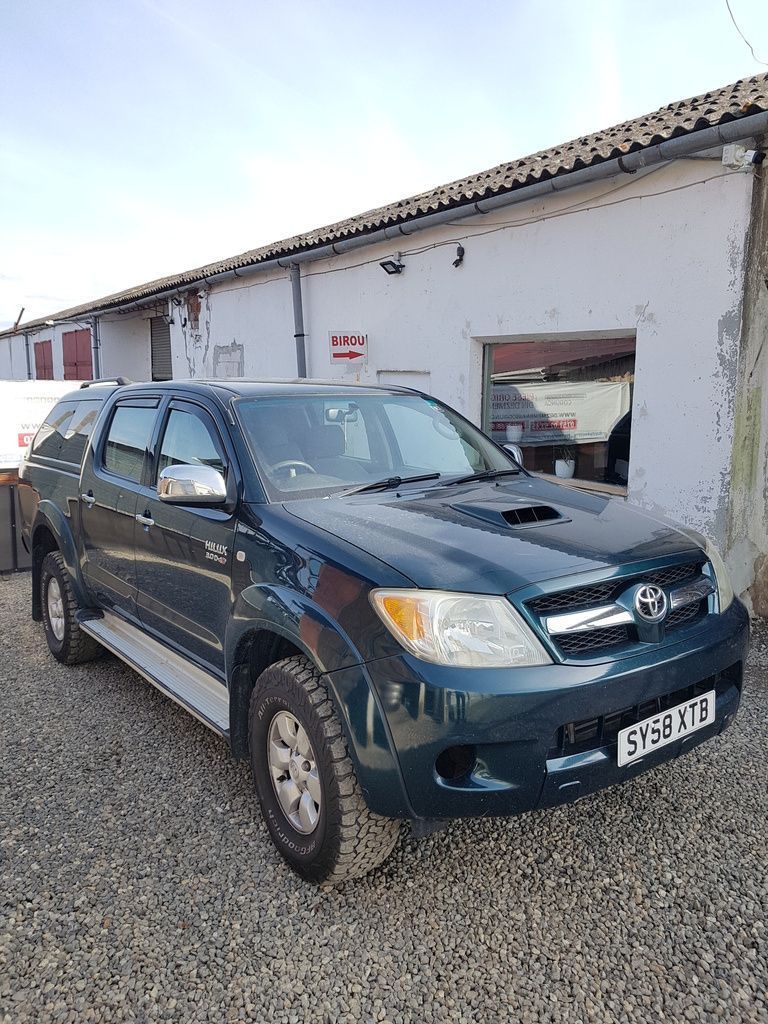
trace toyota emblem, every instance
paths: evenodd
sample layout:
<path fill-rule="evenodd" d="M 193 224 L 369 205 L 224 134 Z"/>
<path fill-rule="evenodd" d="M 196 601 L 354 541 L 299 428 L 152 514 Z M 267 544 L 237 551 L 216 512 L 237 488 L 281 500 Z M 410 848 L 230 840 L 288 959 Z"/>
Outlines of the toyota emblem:
<path fill-rule="evenodd" d="M 655 585 L 643 585 L 635 592 L 634 603 L 635 611 L 642 620 L 651 623 L 655 623 L 662 620 L 666 614 L 668 602 L 665 592 L 659 587 Z"/>

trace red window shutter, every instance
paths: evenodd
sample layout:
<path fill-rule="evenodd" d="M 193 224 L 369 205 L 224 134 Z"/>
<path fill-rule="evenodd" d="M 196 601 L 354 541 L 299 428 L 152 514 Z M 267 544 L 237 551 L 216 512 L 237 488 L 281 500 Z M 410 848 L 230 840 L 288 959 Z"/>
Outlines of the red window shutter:
<path fill-rule="evenodd" d="M 64 380 L 77 380 L 77 353 L 76 332 L 67 332 L 62 335 L 62 342 L 64 373 Z"/>
<path fill-rule="evenodd" d="M 64 380 L 92 380 L 91 334 L 89 329 L 65 332 L 62 336 L 64 367 Z"/>
<path fill-rule="evenodd" d="M 53 379 L 52 344 L 50 339 L 34 343 L 35 367 L 35 371 L 36 379 Z"/>

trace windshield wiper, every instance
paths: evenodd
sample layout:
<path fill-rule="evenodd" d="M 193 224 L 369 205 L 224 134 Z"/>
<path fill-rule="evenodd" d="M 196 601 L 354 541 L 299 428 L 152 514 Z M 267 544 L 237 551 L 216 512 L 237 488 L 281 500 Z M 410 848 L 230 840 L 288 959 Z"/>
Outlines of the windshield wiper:
<path fill-rule="evenodd" d="M 475 481 L 489 480 L 500 476 L 511 475 L 518 475 L 521 471 L 516 468 L 510 468 L 508 469 L 496 469 L 486 470 L 452 479 L 445 482 L 445 486 Z"/>
<path fill-rule="evenodd" d="M 408 477 L 395 476 L 356 486 L 352 488 L 338 492 L 331 496 L 336 497 L 345 496 L 369 491 L 390 489 L 398 487 L 403 484 L 429 480 L 438 479 L 441 475 L 438 471 L 433 473 L 417 475 Z"/>

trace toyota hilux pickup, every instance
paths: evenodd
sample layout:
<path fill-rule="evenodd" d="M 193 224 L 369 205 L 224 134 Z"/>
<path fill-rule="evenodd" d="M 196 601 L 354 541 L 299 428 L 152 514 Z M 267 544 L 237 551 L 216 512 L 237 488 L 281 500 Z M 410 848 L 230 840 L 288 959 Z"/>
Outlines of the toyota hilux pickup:
<path fill-rule="evenodd" d="M 421 836 L 458 817 L 514 815 L 575 800 L 673 759 L 726 729 L 739 705 L 750 623 L 715 548 L 701 536 L 617 499 L 544 481 L 455 411 L 417 391 L 315 382 L 190 381 L 131 385 L 92 382 L 61 399 L 38 432 L 20 471 L 23 532 L 32 560 L 32 616 L 42 622 L 52 656 L 71 666 L 109 650 L 227 741 L 235 758 L 249 759 L 264 820 L 279 852 L 303 878 L 328 885 L 363 874 L 387 858 L 405 821 Z"/>

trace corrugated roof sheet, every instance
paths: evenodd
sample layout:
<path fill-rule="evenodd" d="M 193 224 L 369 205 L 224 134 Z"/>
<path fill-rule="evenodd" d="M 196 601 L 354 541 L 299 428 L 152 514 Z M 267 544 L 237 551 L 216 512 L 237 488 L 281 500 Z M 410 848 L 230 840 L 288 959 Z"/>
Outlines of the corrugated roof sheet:
<path fill-rule="evenodd" d="M 26 327 L 41 326 L 46 320 L 72 317 L 149 297 L 163 291 L 194 283 L 220 272 L 257 264 L 412 220 L 424 215 L 515 190 L 545 179 L 562 175 L 657 144 L 668 139 L 768 110 L 768 74 L 761 74 L 691 98 L 672 103 L 654 112 L 584 137 L 512 161 L 318 229 L 245 252 L 236 256 L 143 284 L 27 323 Z"/>

